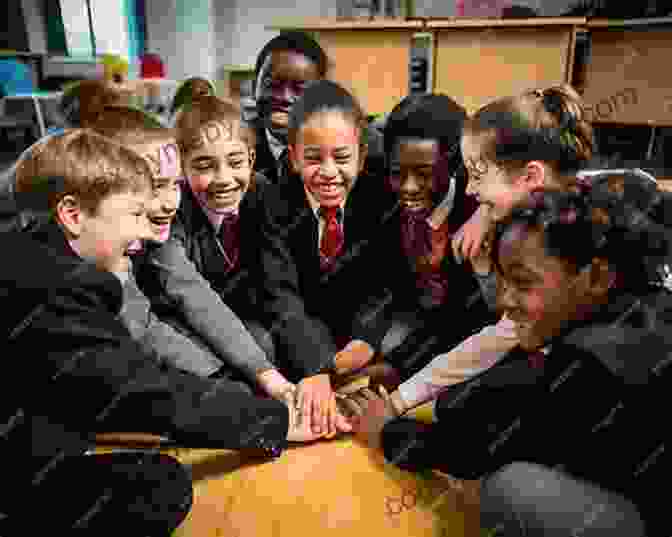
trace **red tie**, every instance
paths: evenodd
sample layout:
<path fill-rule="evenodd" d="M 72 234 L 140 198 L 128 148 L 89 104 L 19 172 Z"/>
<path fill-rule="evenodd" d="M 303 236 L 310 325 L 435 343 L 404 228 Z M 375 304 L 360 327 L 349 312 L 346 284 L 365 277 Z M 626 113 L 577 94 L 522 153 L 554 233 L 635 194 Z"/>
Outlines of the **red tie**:
<path fill-rule="evenodd" d="M 340 220 L 341 209 L 337 207 L 321 207 L 319 213 L 325 222 L 324 229 L 321 240 L 320 248 L 321 258 L 323 269 L 330 268 L 342 251 L 344 244 L 344 236 L 342 227 Z"/>
<path fill-rule="evenodd" d="M 545 362 L 546 356 L 545 352 L 540 351 L 536 351 L 528 354 L 528 360 L 531 367 L 536 369 L 539 368 L 543 368 Z"/>

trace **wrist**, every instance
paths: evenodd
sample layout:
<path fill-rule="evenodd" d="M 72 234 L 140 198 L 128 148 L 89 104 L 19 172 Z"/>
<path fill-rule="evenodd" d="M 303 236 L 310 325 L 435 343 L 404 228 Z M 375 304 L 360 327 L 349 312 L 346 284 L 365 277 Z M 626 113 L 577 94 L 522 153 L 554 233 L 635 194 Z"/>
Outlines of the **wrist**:
<path fill-rule="evenodd" d="M 390 399 L 391 404 L 397 416 L 400 416 L 405 413 L 407 409 L 406 405 L 401 396 L 399 391 L 397 390 L 391 394 Z"/>

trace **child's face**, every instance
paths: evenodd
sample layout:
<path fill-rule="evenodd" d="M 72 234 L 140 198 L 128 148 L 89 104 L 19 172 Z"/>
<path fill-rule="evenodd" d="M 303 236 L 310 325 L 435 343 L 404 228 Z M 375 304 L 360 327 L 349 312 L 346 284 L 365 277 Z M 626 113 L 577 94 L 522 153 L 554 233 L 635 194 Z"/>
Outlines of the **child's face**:
<path fill-rule="evenodd" d="M 182 175 L 182 169 L 179 150 L 175 141 L 160 143 L 148 144 L 139 148 L 133 148 L 147 159 L 153 172 L 152 183 L 152 196 L 147 206 L 147 215 L 152 241 L 163 242 L 169 238 L 171 225 L 180 202 L 180 194 L 178 182 Z"/>
<path fill-rule="evenodd" d="M 317 80 L 319 76 L 318 68 L 309 58 L 300 53 L 293 51 L 275 51 L 267 56 L 259 72 L 255 88 L 255 97 L 260 115 L 273 134 L 282 138 L 286 138 L 289 115 L 293 106 L 303 93 L 308 83 Z"/>
<path fill-rule="evenodd" d="M 593 294 L 589 293 L 589 285 L 585 270 L 577 273 L 569 264 L 548 255 L 545 251 L 541 233 L 518 225 L 505 232 L 499 245 L 501 271 L 498 275 L 499 295 L 500 304 L 506 312 L 508 317 L 516 323 L 516 330 L 522 349 L 533 350 L 543 347 L 555 336 L 559 334 L 568 323 L 583 317 L 595 299 Z"/>
<path fill-rule="evenodd" d="M 494 220 L 498 220 L 508 215 L 514 206 L 526 198 L 532 191 L 531 185 L 520 177 L 512 177 L 503 169 L 492 162 L 488 161 L 481 156 L 481 141 L 479 137 L 464 133 L 461 142 L 461 148 L 463 160 L 469 176 L 468 182 L 467 193 L 475 196 L 480 204 L 487 206 L 490 210 L 490 215 Z"/>
<path fill-rule="evenodd" d="M 146 213 L 146 208 L 151 196 L 149 189 L 143 192 L 135 193 L 130 192 L 113 194 L 103 199 L 95 213 L 91 214 L 83 210 L 79 212 L 76 231 L 77 249 L 81 257 L 91 261 L 104 270 L 114 271 L 133 242 L 139 239 L 152 239 L 153 233 L 149 228 Z"/>
<path fill-rule="evenodd" d="M 390 159 L 391 182 L 394 189 L 398 191 L 400 203 L 402 207 L 413 210 L 428 209 L 432 208 L 432 197 L 434 181 L 434 170 L 439 154 L 439 145 L 436 140 L 426 139 L 402 139 L 395 142 Z"/>
<path fill-rule="evenodd" d="M 353 187 L 357 176 L 362 170 L 365 157 L 365 149 L 359 145 L 359 130 L 353 123 L 351 119 L 336 111 L 327 111 L 313 114 L 299 130 L 295 146 L 289 146 L 289 154 L 293 167 L 301 176 L 306 188 L 320 205 L 336 207 L 343 202 Z"/>
<path fill-rule="evenodd" d="M 207 123 L 200 131 L 200 139 L 190 143 L 184 155 L 185 171 L 192 190 L 196 197 L 210 209 L 219 212 L 227 212 L 237 210 L 250 185 L 254 160 L 254 152 L 240 136 L 240 123 L 235 121 L 219 121 Z"/>

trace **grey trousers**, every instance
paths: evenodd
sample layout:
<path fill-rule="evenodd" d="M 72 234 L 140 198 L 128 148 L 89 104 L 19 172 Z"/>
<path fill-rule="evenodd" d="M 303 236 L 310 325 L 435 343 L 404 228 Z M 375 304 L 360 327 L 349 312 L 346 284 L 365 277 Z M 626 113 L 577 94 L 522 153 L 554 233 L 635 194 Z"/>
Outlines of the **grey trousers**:
<path fill-rule="evenodd" d="M 484 480 L 481 491 L 481 524 L 483 537 L 542 537 L 641 537 L 645 535 L 643 522 L 635 505 L 624 497 L 601 488 L 594 484 L 576 479 L 566 473 L 544 466 L 522 462 L 509 464 Z"/>

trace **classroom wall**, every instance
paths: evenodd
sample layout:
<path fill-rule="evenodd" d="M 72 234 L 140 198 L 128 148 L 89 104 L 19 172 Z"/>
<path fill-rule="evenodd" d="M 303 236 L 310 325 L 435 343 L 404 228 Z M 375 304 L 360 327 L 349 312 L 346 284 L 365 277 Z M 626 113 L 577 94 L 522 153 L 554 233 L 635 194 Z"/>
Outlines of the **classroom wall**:
<path fill-rule="evenodd" d="M 149 51 L 159 53 L 166 63 L 168 78 L 180 79 L 200 74 L 217 79 L 222 78 L 222 68 L 227 65 L 253 65 L 257 54 L 265 42 L 278 33 L 266 30 L 265 26 L 271 24 L 279 18 L 324 17 L 336 16 L 336 2 L 331 0 L 248 0 L 244 2 L 240 0 L 146 0 L 147 45 Z"/>

